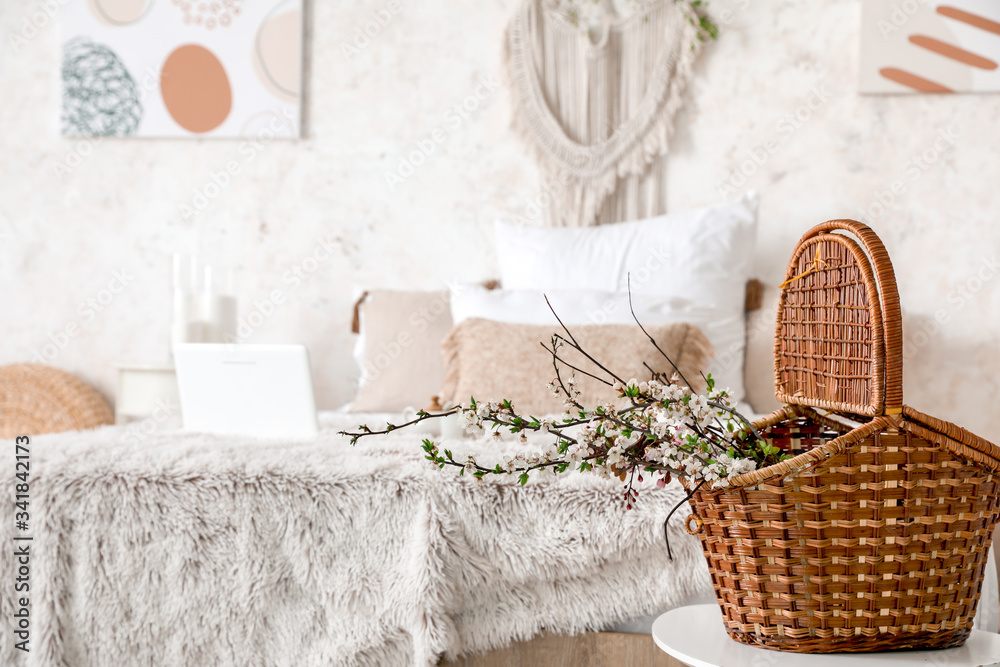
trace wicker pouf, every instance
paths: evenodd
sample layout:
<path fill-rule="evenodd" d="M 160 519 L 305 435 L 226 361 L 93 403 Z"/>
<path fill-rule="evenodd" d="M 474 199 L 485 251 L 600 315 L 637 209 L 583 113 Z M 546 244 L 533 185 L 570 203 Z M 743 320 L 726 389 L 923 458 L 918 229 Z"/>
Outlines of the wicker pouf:
<path fill-rule="evenodd" d="M 16 364 L 0 367 L 0 438 L 11 439 L 19 436 L 87 429 L 113 423 L 113 411 L 107 402 L 94 388 L 68 372 L 40 364 Z"/>
<path fill-rule="evenodd" d="M 777 395 L 787 405 L 754 425 L 764 437 L 794 458 L 735 478 L 727 488 L 698 488 L 691 499 L 692 509 L 727 631 L 737 641 L 783 651 L 813 653 L 949 648 L 964 643 L 972 628 L 993 533 L 1000 513 L 1000 448 L 972 433 L 903 405 L 901 311 L 892 266 L 881 242 L 870 228 L 855 221 L 837 220 L 818 225 L 802 238 L 789 265 L 779 304 L 775 351 Z"/>

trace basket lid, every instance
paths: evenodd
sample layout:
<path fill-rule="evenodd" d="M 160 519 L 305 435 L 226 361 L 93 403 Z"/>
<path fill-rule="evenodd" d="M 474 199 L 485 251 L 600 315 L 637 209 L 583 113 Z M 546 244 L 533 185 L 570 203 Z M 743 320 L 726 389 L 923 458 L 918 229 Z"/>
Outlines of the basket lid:
<path fill-rule="evenodd" d="M 902 405 L 902 325 L 898 294 L 893 268 L 883 243 L 869 226 L 853 220 L 833 220 L 815 226 L 801 238 L 791 258 L 780 292 L 775 345 L 776 398 L 782 402 L 868 416 L 900 413 Z"/>

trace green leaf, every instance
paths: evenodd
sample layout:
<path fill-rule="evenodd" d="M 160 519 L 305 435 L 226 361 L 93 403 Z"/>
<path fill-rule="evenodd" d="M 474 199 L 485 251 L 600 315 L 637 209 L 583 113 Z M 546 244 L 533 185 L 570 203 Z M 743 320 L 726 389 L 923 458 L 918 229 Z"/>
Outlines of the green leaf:
<path fill-rule="evenodd" d="M 715 381 L 711 374 L 708 374 L 706 380 L 707 391 L 710 392 L 714 389 L 715 385 Z"/>
<path fill-rule="evenodd" d="M 523 486 L 527 483 L 529 477 L 527 472 L 522 472 L 518 479 L 519 483 Z"/>

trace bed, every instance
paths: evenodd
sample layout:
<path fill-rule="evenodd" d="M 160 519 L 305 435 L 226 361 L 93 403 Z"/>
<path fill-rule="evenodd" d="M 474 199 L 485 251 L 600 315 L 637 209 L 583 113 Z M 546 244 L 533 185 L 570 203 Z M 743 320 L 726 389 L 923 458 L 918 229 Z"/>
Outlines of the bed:
<path fill-rule="evenodd" d="M 698 542 L 682 530 L 683 509 L 670 524 L 674 561 L 668 563 L 662 530 L 665 513 L 683 495 L 678 486 L 646 489 L 639 507 L 627 513 L 619 504 L 619 484 L 581 474 L 518 486 L 515 480 L 481 481 L 434 469 L 421 458 L 421 433 L 402 432 L 350 446 L 336 431 L 356 424 L 359 415 L 323 414 L 321 436 L 308 441 L 282 442 L 192 434 L 166 428 L 137 443 L 118 427 L 34 437 L 31 442 L 31 500 L 30 541 L 31 653 L 23 653 L 4 641 L 2 664 L 44 666 L 203 664 L 208 665 L 432 665 L 548 632 L 566 634 L 609 628 L 711 592 Z M 5 586 L 0 595 L 1 612 L 9 618 L 14 609 L 13 586 Z M 4 504 L 2 522 L 9 545 L 14 524 L 13 506 Z M 0 558 L 4 572 L 14 573 L 13 550 L 4 549 Z M 485 454 L 487 444 L 453 443 Z M 15 484 L 10 470 L 4 484 Z"/>

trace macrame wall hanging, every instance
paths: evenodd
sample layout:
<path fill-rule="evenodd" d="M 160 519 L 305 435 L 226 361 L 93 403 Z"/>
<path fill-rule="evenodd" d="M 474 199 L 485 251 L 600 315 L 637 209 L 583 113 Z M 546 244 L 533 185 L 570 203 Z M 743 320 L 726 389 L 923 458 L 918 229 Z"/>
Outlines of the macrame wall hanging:
<path fill-rule="evenodd" d="M 635 11 L 623 18 L 609 0 L 582 3 L 569 0 L 523 0 L 506 31 L 505 59 L 512 90 L 514 126 L 539 163 L 544 189 L 549 192 L 546 223 L 557 226 L 583 226 L 649 217 L 665 212 L 665 160 L 676 111 L 701 45 L 705 23 L 688 0 L 631 0 Z"/>

